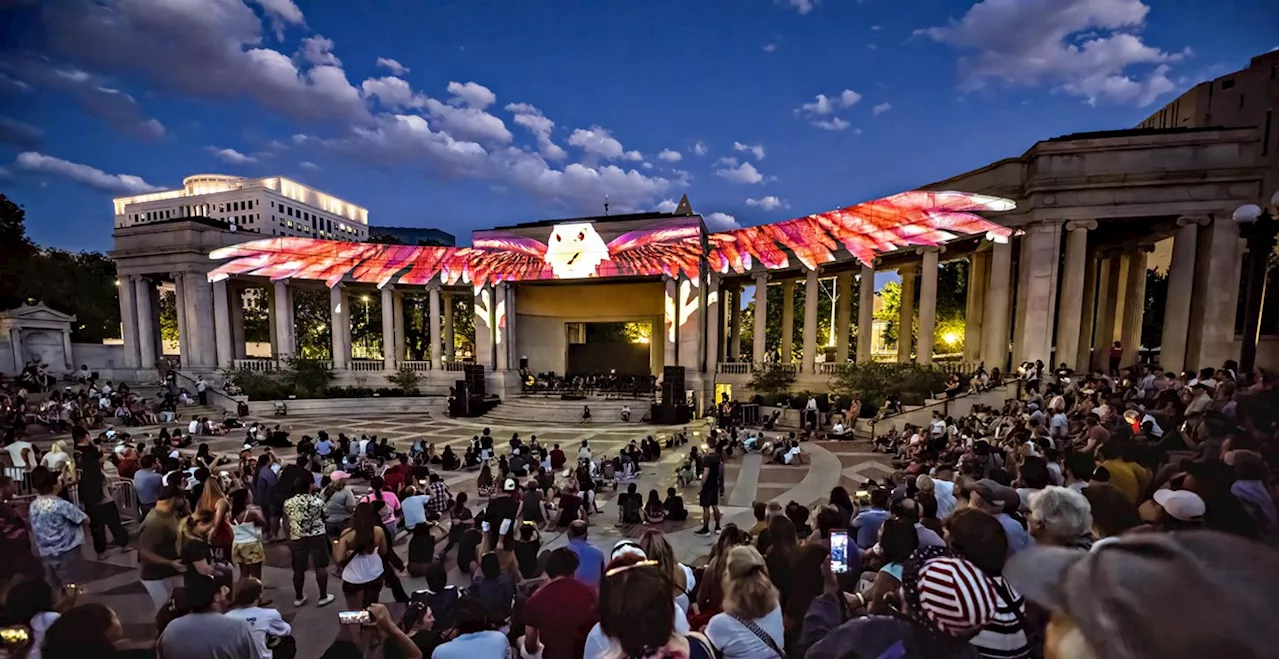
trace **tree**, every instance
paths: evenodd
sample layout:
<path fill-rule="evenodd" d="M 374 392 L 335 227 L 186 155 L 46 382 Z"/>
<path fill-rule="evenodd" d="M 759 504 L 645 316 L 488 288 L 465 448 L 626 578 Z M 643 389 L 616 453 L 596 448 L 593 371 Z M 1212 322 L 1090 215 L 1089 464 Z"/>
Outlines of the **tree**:
<path fill-rule="evenodd" d="M 22 289 L 28 301 L 38 301 L 65 313 L 75 314 L 77 320 L 72 327 L 72 340 L 88 343 L 100 343 L 107 338 L 118 338 L 120 334 L 120 313 L 115 263 L 103 254 L 96 252 L 73 253 L 53 248 L 36 251 L 27 261 L 22 272 Z"/>
<path fill-rule="evenodd" d="M 766 354 L 778 355 L 782 334 L 784 288 L 780 285 L 768 286 L 767 297 L 767 335 Z M 834 304 L 835 286 L 834 279 L 820 280 L 817 319 L 817 342 L 820 351 L 824 346 L 835 344 L 830 340 L 831 332 L 832 308 Z M 793 333 L 791 346 L 794 360 L 801 358 L 803 353 L 804 304 L 806 285 L 801 279 L 794 288 Z M 751 356 L 754 352 L 755 300 L 753 295 L 742 312 L 741 327 L 741 346 L 743 355 Z M 855 328 L 859 302 L 856 285 L 852 288 L 850 333 L 850 345 L 854 345 L 856 333 Z M 726 328 L 731 310 L 726 306 Z"/>
<path fill-rule="evenodd" d="M 36 255 L 37 249 L 25 233 L 25 210 L 20 206 L 12 202 L 7 196 L 0 194 L 0 310 L 6 310 L 18 306 L 27 299 L 25 274 L 30 260 Z M 75 312 L 64 308 L 63 311 Z"/>
<path fill-rule="evenodd" d="M 778 394 L 786 392 L 796 380 L 795 372 L 776 364 L 764 365 L 756 371 L 753 377 L 747 384 L 749 388 L 763 394 Z"/>
<path fill-rule="evenodd" d="M 963 329 L 967 304 L 968 260 L 947 262 L 939 267 L 935 319 L 935 352 L 955 352 L 963 347 Z M 898 282 L 887 282 L 880 292 L 882 302 L 881 309 L 876 315 L 876 319 L 886 322 L 883 334 L 886 343 L 897 344 L 900 329 L 899 314 L 901 306 L 902 285 Z M 948 343 L 943 340 L 948 331 L 957 333 L 960 337 L 956 342 Z M 911 330 L 913 339 L 918 338 L 918 323 L 914 321 Z M 914 290 L 919 291 L 918 279 Z"/>

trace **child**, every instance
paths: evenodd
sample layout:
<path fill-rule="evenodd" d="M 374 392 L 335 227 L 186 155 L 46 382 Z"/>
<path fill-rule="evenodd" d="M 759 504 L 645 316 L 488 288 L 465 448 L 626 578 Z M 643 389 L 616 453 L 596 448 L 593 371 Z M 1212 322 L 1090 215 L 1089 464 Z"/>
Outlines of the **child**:
<path fill-rule="evenodd" d="M 667 488 L 667 498 L 663 505 L 665 512 L 665 519 L 678 522 L 682 522 L 686 520 L 688 516 L 688 512 L 684 506 L 683 500 L 674 487 Z"/>
<path fill-rule="evenodd" d="M 651 489 L 644 508 L 644 520 L 646 524 L 660 524 L 666 519 L 666 512 L 663 504 L 656 489 Z"/>

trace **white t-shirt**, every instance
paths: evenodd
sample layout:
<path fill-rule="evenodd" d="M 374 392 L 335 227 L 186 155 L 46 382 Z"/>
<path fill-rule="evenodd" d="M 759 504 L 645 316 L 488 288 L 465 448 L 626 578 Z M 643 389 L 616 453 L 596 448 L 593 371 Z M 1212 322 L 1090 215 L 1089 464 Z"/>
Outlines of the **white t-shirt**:
<path fill-rule="evenodd" d="M 794 446 L 790 449 L 789 449 L 785 456 L 785 464 L 792 464 L 793 460 L 802 452 L 798 446 Z"/>
<path fill-rule="evenodd" d="M 941 419 L 934 419 L 930 424 L 930 433 L 931 437 L 941 437 L 945 432 L 946 427 L 945 422 Z"/>
<path fill-rule="evenodd" d="M 31 643 L 28 651 L 26 655 L 27 659 L 41 659 L 43 642 L 48 628 L 60 617 L 59 613 L 46 611 L 42 611 L 33 615 L 30 622 L 30 626 L 32 634 Z"/>
<path fill-rule="evenodd" d="M 51 471 L 60 471 L 64 465 L 72 459 L 70 455 L 64 451 L 59 452 L 49 452 L 44 455 L 41 460 L 41 464 Z"/>
<path fill-rule="evenodd" d="M 264 659 L 273 659 L 273 653 L 267 646 L 267 636 L 283 637 L 291 634 L 291 626 L 285 621 L 277 610 L 260 607 L 233 608 L 224 614 L 227 617 L 242 620 L 249 624 L 254 641 L 257 646 L 259 655 Z"/>
<path fill-rule="evenodd" d="M 198 419 L 192 419 L 188 425 L 188 434 L 195 434 L 199 432 L 200 426 Z"/>
<path fill-rule="evenodd" d="M 837 422 L 833 427 L 833 434 L 842 434 L 846 431 L 842 423 Z"/>
<path fill-rule="evenodd" d="M 719 613 L 712 617 L 706 626 L 706 635 L 714 646 L 722 652 L 725 659 L 778 659 L 778 654 L 745 625 L 734 617 L 726 613 Z M 783 618 L 780 605 L 763 617 L 752 621 L 770 637 L 779 649 L 784 648 Z"/>
<path fill-rule="evenodd" d="M 35 458 L 36 451 L 32 444 L 24 440 L 20 440 L 12 443 L 5 447 L 10 454 L 15 467 L 24 468 L 35 465 L 28 465 L 22 454 L 24 450 L 28 450 L 33 462 Z"/>

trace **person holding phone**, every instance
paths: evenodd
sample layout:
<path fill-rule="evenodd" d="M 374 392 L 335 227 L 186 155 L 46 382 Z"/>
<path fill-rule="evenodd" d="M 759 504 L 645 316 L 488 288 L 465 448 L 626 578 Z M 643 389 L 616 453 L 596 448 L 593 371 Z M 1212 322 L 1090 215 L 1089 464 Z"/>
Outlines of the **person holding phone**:
<path fill-rule="evenodd" d="M 397 656 L 406 659 L 422 659 L 422 652 L 408 635 L 401 629 L 385 606 L 377 602 L 360 612 L 367 615 L 359 617 L 359 621 L 342 621 L 343 616 L 339 614 L 344 628 L 339 632 L 338 636 L 324 656 L 383 656 Z M 376 655 L 367 654 L 376 651 L 375 644 L 383 646 L 380 653 Z"/>

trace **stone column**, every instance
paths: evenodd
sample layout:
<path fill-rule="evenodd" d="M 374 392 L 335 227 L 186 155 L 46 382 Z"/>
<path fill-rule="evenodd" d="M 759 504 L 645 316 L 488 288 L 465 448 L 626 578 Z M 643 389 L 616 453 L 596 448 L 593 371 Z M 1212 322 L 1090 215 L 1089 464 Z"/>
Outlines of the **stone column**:
<path fill-rule="evenodd" d="M 678 364 L 678 357 L 679 311 L 680 303 L 678 299 L 679 284 L 676 277 L 670 276 L 664 276 L 664 299 L 663 304 L 664 314 L 663 331 L 664 366 L 673 366 Z"/>
<path fill-rule="evenodd" d="M 485 366 L 491 371 L 493 367 L 493 322 L 495 301 L 494 290 L 492 286 L 487 286 L 474 293 L 474 325 L 475 329 L 474 348 L 476 364 Z"/>
<path fill-rule="evenodd" d="M 732 293 L 732 304 L 730 318 L 730 329 L 729 356 L 730 360 L 735 362 L 741 360 L 741 319 L 743 287 L 739 284 L 735 284 L 731 289 Z"/>
<path fill-rule="evenodd" d="M 350 308 L 343 284 L 340 283 L 329 289 L 329 304 L 331 315 L 331 333 L 332 337 L 331 346 L 333 367 L 337 370 L 346 370 L 350 359 L 349 346 L 346 342 L 346 336 L 350 326 Z"/>
<path fill-rule="evenodd" d="M 139 351 L 140 369 L 150 369 L 155 367 L 158 357 L 154 337 L 154 328 L 157 322 L 156 310 L 152 305 L 152 289 L 154 285 L 150 279 L 144 276 L 139 276 L 134 278 L 135 289 L 134 296 L 137 309 L 137 330 L 139 345 Z"/>
<path fill-rule="evenodd" d="M 1088 230 L 1097 228 L 1097 222 L 1066 222 L 1065 228 L 1067 235 L 1057 316 L 1058 327 L 1054 362 L 1074 368 L 1078 359 L 1086 273 Z"/>
<path fill-rule="evenodd" d="M 139 356 L 139 343 L 137 329 L 137 310 L 134 301 L 134 275 L 120 275 L 117 288 L 121 314 L 123 354 L 123 366 L 127 368 L 138 368 L 140 363 Z M 182 300 L 179 296 L 177 303 L 181 337 L 183 323 L 182 308 Z M 19 373 L 24 365 L 19 363 L 18 367 Z"/>
<path fill-rule="evenodd" d="M 290 307 L 291 297 L 287 281 L 281 280 L 273 283 L 271 300 L 272 318 L 272 331 L 275 342 L 275 357 L 280 360 L 284 360 L 295 355 L 294 342 L 294 327 L 291 322 L 292 311 Z M 337 337 L 336 326 L 331 329 L 331 335 Z"/>
<path fill-rule="evenodd" d="M 983 326 L 984 337 L 982 359 L 988 369 L 998 367 L 1003 371 L 1007 366 L 1007 361 L 1009 338 L 1009 311 L 1011 268 L 1011 247 L 1008 242 L 994 242 L 991 251 L 989 281 L 987 289 Z"/>
<path fill-rule="evenodd" d="M 874 266 L 863 264 L 859 278 L 859 312 L 857 336 L 856 360 L 861 363 L 869 362 L 872 357 L 872 348 L 874 328 L 875 270 Z"/>
<path fill-rule="evenodd" d="M 9 333 L 9 337 L 15 372 L 21 374 L 26 365 L 26 359 L 21 334 L 21 329 L 17 327 L 12 327 Z"/>
<path fill-rule="evenodd" d="M 1141 345 L 1141 334 L 1145 303 L 1145 289 L 1147 269 L 1147 247 L 1140 247 L 1138 251 L 1126 255 L 1127 264 L 1124 294 L 1125 298 L 1124 313 L 1121 325 L 1121 337 L 1124 361 L 1123 366 L 1138 362 Z"/>
<path fill-rule="evenodd" d="M 849 332 L 851 328 L 852 296 L 852 273 L 847 272 L 836 276 L 836 321 L 832 331 L 835 335 L 836 343 L 835 361 L 842 364 L 849 362 Z"/>
<path fill-rule="evenodd" d="M 706 342 L 703 348 L 706 361 L 706 372 L 713 375 L 717 372 L 717 364 L 721 355 L 720 341 L 723 324 L 719 321 L 722 302 L 719 294 L 721 281 L 719 276 L 713 275 L 708 278 L 707 289 L 707 301 L 704 313 L 706 320 Z"/>
<path fill-rule="evenodd" d="M 235 358 L 233 346 L 233 336 L 230 309 L 230 297 L 228 291 L 228 283 L 226 278 L 213 283 L 213 306 L 216 359 L 216 365 L 220 368 L 229 368 Z"/>
<path fill-rule="evenodd" d="M 443 368 L 441 341 L 441 290 L 439 286 L 428 286 L 428 334 L 431 348 L 430 357 L 432 368 L 438 370 Z M 501 348 L 505 348 L 505 337 Z"/>
<path fill-rule="evenodd" d="M 497 330 L 496 328 L 495 357 L 494 370 L 504 371 L 509 369 L 509 351 L 508 344 L 510 332 L 510 325 L 509 310 L 506 306 L 508 289 L 510 284 L 504 282 L 497 285 L 495 289 L 495 301 Z M 436 311 L 431 314 L 433 328 L 438 327 L 439 313 L 437 296 L 434 306 Z M 435 362 L 435 351 L 433 351 L 433 365 Z M 438 340 L 438 329 L 435 329 L 436 336 Z M 438 345 L 437 339 L 432 345 Z"/>
<path fill-rule="evenodd" d="M 445 361 L 451 362 L 455 361 L 455 357 L 456 341 L 454 323 L 454 297 L 452 293 L 445 293 L 442 298 L 444 307 L 443 311 L 444 315 L 444 357 Z"/>
<path fill-rule="evenodd" d="M 1085 373 L 1089 371 L 1092 358 L 1092 343 L 1097 301 L 1097 295 L 1099 276 L 1099 260 L 1091 255 L 1086 257 L 1086 262 L 1083 291 L 1083 302 L 1077 342 L 1077 355 L 1074 363 L 1067 363 L 1078 373 Z"/>
<path fill-rule="evenodd" d="M 983 314 L 985 307 L 985 296 L 989 270 L 990 252 L 976 252 L 970 256 L 969 262 L 966 298 L 964 348 L 964 361 L 971 364 L 976 364 L 982 360 Z"/>
<path fill-rule="evenodd" d="M 247 355 L 247 350 L 244 321 L 244 289 L 239 286 L 232 286 L 228 291 L 230 296 L 229 300 L 230 306 L 233 350 L 233 359 L 244 359 Z"/>
<path fill-rule="evenodd" d="M 393 291 L 392 301 L 393 329 L 395 339 L 393 351 L 394 359 L 398 362 L 406 360 L 407 338 L 405 331 L 404 293 L 397 289 Z"/>
<path fill-rule="evenodd" d="M 1100 272 L 1100 289 L 1098 295 L 1098 308 L 1093 340 L 1094 352 L 1093 367 L 1105 369 L 1108 364 L 1109 353 L 1113 343 L 1117 338 L 1116 324 L 1118 315 L 1122 317 L 1117 308 L 1123 304 L 1124 280 L 1124 267 L 1127 263 L 1118 255 L 1111 255 L 1105 259 Z"/>
<path fill-rule="evenodd" d="M 1028 278 L 1031 270 L 1029 266 L 1030 259 L 1029 250 L 1032 242 L 1028 234 L 1031 230 L 1031 226 L 1024 226 L 1022 235 L 1018 240 L 1019 259 L 1015 273 L 1016 277 L 1016 285 L 1014 289 L 1014 301 L 1011 315 L 1013 327 L 1013 354 L 1012 365 L 1016 367 L 1020 362 L 1024 361 L 1026 350 L 1024 344 L 1028 286 Z"/>
<path fill-rule="evenodd" d="M 153 332 L 153 343 L 156 347 L 156 353 L 157 359 L 163 359 L 165 353 L 160 321 L 159 317 L 161 305 L 161 300 L 159 282 L 155 281 L 150 289 L 151 299 L 151 307 L 154 311 L 155 317 L 155 321 L 152 328 Z"/>
<path fill-rule="evenodd" d="M 506 323 L 505 344 L 508 357 L 508 368 L 518 371 L 520 356 L 517 326 L 517 291 L 515 283 L 508 283 L 505 298 L 505 313 Z M 436 346 L 440 343 L 437 337 Z"/>
<path fill-rule="evenodd" d="M 821 293 L 819 282 L 819 273 L 815 270 L 811 270 L 806 273 L 806 283 L 804 309 L 803 344 L 803 356 L 802 371 L 811 373 L 815 371 L 817 344 L 817 322 L 818 298 Z"/>
<path fill-rule="evenodd" d="M 913 340 L 914 310 L 916 290 L 915 276 L 917 265 L 908 265 L 899 269 L 901 281 L 901 290 L 898 328 L 897 361 L 902 364 L 910 361 Z"/>
<path fill-rule="evenodd" d="M 1207 216 L 1197 217 L 1182 217 L 1177 220 L 1178 229 L 1175 235 L 1167 282 L 1167 291 L 1159 363 L 1166 370 L 1178 373 L 1187 368 L 1187 352 L 1193 292 L 1195 282 L 1197 241 L 1199 229 L 1210 222 Z"/>
<path fill-rule="evenodd" d="M 1016 363 L 1041 361 L 1049 366 L 1053 366 L 1052 356 L 1055 304 L 1057 297 L 1057 282 L 1062 223 L 1058 221 L 1043 221 L 1025 227 L 1023 261 L 1019 268 L 1025 273 L 1021 281 L 1026 290 L 1019 293 L 1019 307 L 1017 313 L 1021 323 L 1021 340 L 1014 343 L 1022 348 L 1020 353 L 1015 352 Z"/>
<path fill-rule="evenodd" d="M 396 332 L 395 309 L 395 289 L 388 284 L 380 290 L 381 301 L 382 339 L 382 349 L 384 361 L 384 370 L 392 371 L 397 369 L 397 342 L 403 338 Z"/>
<path fill-rule="evenodd" d="M 72 369 L 78 368 L 73 357 L 71 334 L 70 329 L 62 331 L 62 336 L 64 355 L 64 362 L 67 368 Z"/>
<path fill-rule="evenodd" d="M 919 334 L 916 348 L 918 365 L 927 365 L 932 364 L 936 321 L 937 283 L 939 247 L 927 247 L 917 250 L 922 256 L 919 311 Z"/>
<path fill-rule="evenodd" d="M 755 302 L 753 314 L 753 351 L 752 360 L 757 367 L 765 362 L 767 342 L 767 336 L 768 274 L 756 274 L 755 279 Z"/>
<path fill-rule="evenodd" d="M 780 362 L 786 364 L 792 363 L 794 323 L 794 300 L 795 280 L 789 279 L 782 282 L 783 305 L 781 325 L 782 335 L 780 339 Z"/>

